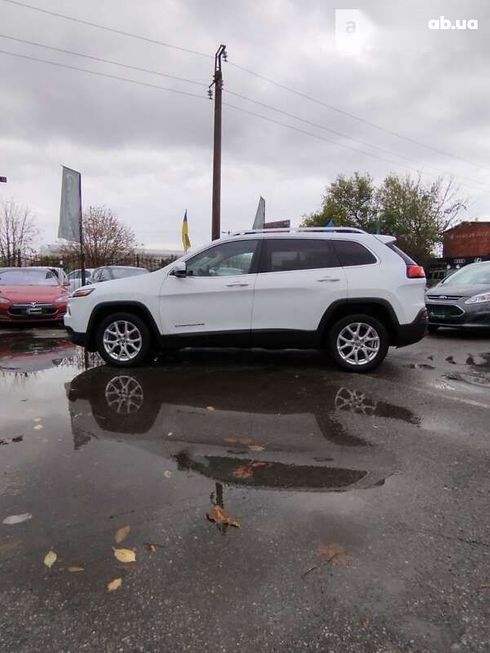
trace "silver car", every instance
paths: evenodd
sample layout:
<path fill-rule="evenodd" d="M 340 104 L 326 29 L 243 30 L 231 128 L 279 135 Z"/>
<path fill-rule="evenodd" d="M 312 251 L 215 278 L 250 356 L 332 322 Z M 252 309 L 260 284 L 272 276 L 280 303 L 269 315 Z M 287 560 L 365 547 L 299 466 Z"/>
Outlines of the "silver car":
<path fill-rule="evenodd" d="M 490 329 L 490 261 L 469 264 L 434 287 L 429 289 L 426 294 L 426 303 L 429 319 L 428 333 L 434 333 L 441 327 L 447 327 L 471 329 Z"/>

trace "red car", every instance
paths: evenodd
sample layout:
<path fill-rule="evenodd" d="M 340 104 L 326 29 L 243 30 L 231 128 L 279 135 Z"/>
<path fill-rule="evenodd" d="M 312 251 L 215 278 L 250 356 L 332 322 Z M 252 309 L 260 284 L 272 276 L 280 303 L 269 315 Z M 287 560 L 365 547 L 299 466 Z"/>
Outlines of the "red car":
<path fill-rule="evenodd" d="M 0 323 L 54 322 L 61 321 L 66 311 L 69 292 L 60 279 L 50 268 L 34 267 L 26 267 L 24 268 L 0 268 Z"/>

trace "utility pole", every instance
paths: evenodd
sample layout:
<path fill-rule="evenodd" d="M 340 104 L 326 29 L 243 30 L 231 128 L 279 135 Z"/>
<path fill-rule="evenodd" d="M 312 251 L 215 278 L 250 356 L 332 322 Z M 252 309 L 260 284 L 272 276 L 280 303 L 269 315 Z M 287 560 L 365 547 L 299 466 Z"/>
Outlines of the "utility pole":
<path fill-rule="evenodd" d="M 212 88 L 214 85 L 214 137 L 213 160 L 213 176 L 212 199 L 212 240 L 220 238 L 220 219 L 221 197 L 221 146 L 222 124 L 222 90 L 223 86 L 222 67 L 222 59 L 227 60 L 226 46 L 221 44 L 216 52 L 215 57 L 213 81 L 209 88 L 209 95 L 212 99 Z"/>

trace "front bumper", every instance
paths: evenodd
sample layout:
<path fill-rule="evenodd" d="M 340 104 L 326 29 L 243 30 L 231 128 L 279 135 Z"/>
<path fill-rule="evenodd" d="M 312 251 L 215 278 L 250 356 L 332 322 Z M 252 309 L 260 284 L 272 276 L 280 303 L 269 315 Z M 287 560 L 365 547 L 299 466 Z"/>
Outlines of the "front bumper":
<path fill-rule="evenodd" d="M 458 328 L 490 328 L 490 304 L 465 304 L 464 300 L 450 303 L 436 302 L 427 303 L 427 308 L 429 316 L 429 325 L 436 326 Z"/>
<path fill-rule="evenodd" d="M 71 327 L 65 325 L 70 341 L 74 344 L 79 346 L 86 347 L 88 342 L 87 334 L 83 333 L 75 332 Z"/>
<path fill-rule="evenodd" d="M 417 342 L 424 338 L 426 334 L 428 322 L 427 309 L 422 308 L 415 319 L 412 323 L 403 325 L 398 325 L 396 329 L 395 340 L 393 344 L 400 348 Z"/>

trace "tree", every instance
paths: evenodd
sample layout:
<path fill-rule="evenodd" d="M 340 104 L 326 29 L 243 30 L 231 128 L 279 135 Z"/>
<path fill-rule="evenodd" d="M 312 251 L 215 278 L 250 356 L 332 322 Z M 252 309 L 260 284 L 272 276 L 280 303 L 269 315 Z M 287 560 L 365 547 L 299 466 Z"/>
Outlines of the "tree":
<path fill-rule="evenodd" d="M 336 226 L 348 226 L 360 228 L 372 233 L 380 232 L 396 236 L 401 248 L 422 265 L 427 264 L 436 245 L 442 241 L 443 233 L 457 219 L 458 215 L 466 206 L 466 201 L 459 196 L 459 191 L 452 178 L 447 179 L 439 178 L 429 183 L 424 183 L 419 175 L 415 177 L 390 174 L 377 189 L 370 174 L 362 175 L 356 172 L 352 177 L 339 176 L 327 188 L 323 197 L 321 210 L 305 218 L 302 227 L 326 226 L 330 220 L 334 221 Z"/>
<path fill-rule="evenodd" d="M 82 220 L 85 261 L 86 267 L 97 267 L 110 264 L 134 254 L 136 243 L 135 234 L 131 228 L 123 224 L 117 216 L 113 214 L 111 210 L 104 206 L 90 206 L 88 210 L 83 213 Z M 71 242 L 62 247 L 62 254 L 64 258 L 78 257 L 80 252 L 79 243 Z"/>
<path fill-rule="evenodd" d="M 336 226 L 347 226 L 360 228 L 369 231 L 375 231 L 377 218 L 376 189 L 372 177 L 368 174 L 362 175 L 357 172 L 351 177 L 340 175 L 328 186 L 322 199 L 322 205 L 320 211 L 312 214 L 304 219 L 302 225 L 306 227 L 325 226 L 332 220 Z"/>
<path fill-rule="evenodd" d="M 32 245 L 39 232 L 30 208 L 25 205 L 17 203 L 13 198 L 2 203 L 0 209 L 0 264 L 3 266 L 15 265 L 19 257 L 22 258 L 33 251 Z"/>
<path fill-rule="evenodd" d="M 383 232 L 395 235 L 401 248 L 422 265 L 427 265 L 435 246 L 442 241 L 444 231 L 454 223 L 458 215 L 466 206 L 466 201 L 458 196 L 460 190 L 455 186 L 453 178 L 446 180 L 439 178 L 430 183 L 424 183 L 419 175 L 413 179 L 409 174 L 403 177 L 391 174 L 387 176 L 377 194 L 381 223 Z"/>

